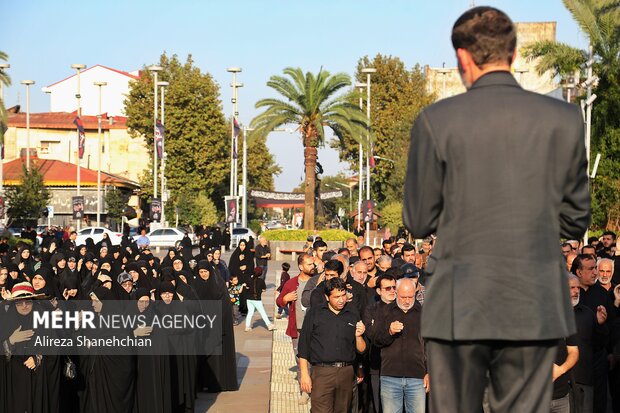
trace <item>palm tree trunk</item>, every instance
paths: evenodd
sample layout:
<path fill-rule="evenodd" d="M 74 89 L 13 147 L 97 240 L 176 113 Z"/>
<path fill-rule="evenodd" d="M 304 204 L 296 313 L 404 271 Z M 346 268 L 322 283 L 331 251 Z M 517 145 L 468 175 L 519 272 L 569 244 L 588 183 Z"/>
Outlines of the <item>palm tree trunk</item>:
<path fill-rule="evenodd" d="M 317 162 L 318 152 L 317 148 L 310 146 L 305 146 L 304 151 L 305 177 L 305 193 L 304 216 L 304 230 L 314 230 L 315 226 L 315 191 L 316 179 L 315 170 Z"/>

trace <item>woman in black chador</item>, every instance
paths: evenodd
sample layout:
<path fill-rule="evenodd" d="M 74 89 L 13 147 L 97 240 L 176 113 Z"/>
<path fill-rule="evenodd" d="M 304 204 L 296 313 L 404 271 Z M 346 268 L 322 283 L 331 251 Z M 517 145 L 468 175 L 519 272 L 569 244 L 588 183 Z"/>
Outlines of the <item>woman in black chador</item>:
<path fill-rule="evenodd" d="M 221 302 L 222 320 L 222 336 L 221 355 L 210 355 L 200 358 L 199 370 L 200 374 L 198 382 L 199 388 L 207 388 L 208 392 L 234 391 L 238 390 L 235 342 L 232 315 L 232 310 L 227 288 L 223 280 L 215 271 L 209 262 L 201 259 L 197 267 L 197 276 L 193 283 L 194 288 L 201 301 L 214 300 Z M 206 348 L 207 352 L 214 350 Z"/>
<path fill-rule="evenodd" d="M 152 354 L 137 355 L 136 395 L 134 413 L 172 413 L 172 387 L 169 350 L 167 344 L 167 339 L 159 327 L 151 327 L 151 332 L 143 330 L 134 332 L 137 336 L 148 335 L 156 344 L 156 348 L 152 349 Z M 151 326 L 155 313 L 155 304 L 151 299 L 151 292 L 144 288 L 139 288 L 131 295 L 136 305 L 136 313 L 145 316 L 145 325 Z"/>
<path fill-rule="evenodd" d="M 249 281 L 254 268 L 254 255 L 248 246 L 247 241 L 241 239 L 238 246 L 232 254 L 229 263 L 229 267 L 230 275 L 237 275 L 239 280 L 239 284 L 245 283 L 249 285 Z M 247 296 L 244 290 L 240 297 L 240 307 L 239 309 L 241 314 L 246 315 L 247 313 L 247 303 L 246 305 Z"/>

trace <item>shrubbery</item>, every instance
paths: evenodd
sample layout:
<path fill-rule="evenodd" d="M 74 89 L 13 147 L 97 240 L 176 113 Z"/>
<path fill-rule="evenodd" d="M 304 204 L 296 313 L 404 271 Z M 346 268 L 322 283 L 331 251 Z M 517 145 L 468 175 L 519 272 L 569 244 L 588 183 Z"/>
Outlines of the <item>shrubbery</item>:
<path fill-rule="evenodd" d="M 314 235 L 314 231 L 298 230 L 290 230 L 281 229 L 277 230 L 269 230 L 262 233 L 268 241 L 306 241 L 308 236 Z M 318 235 L 325 241 L 345 241 L 349 238 L 355 238 L 355 235 L 345 230 L 333 229 L 318 231 Z"/>

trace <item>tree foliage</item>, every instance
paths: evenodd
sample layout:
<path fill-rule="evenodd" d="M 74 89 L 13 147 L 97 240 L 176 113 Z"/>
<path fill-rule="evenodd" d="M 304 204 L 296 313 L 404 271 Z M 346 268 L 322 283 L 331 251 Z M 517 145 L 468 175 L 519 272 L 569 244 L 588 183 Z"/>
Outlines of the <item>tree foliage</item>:
<path fill-rule="evenodd" d="M 10 221 L 13 222 L 17 221 L 31 225 L 35 224 L 41 213 L 42 209 L 46 207 L 51 196 L 44 184 L 43 177 L 37 168 L 32 168 L 29 172 L 24 164 L 22 166 L 22 179 L 19 185 L 7 187 L 5 191 L 8 205 L 7 213 Z"/>
<path fill-rule="evenodd" d="M 315 171 L 317 159 L 317 147 L 322 146 L 325 140 L 325 126 L 329 127 L 337 137 L 342 137 L 346 132 L 357 137 L 367 126 L 363 113 L 344 96 L 336 94 L 351 83 L 349 76 L 343 73 L 332 74 L 322 69 L 316 75 L 310 72 L 305 73 L 299 68 L 285 68 L 285 76 L 273 75 L 266 84 L 286 99 L 267 98 L 256 102 L 256 108 L 266 108 L 251 123 L 257 136 L 265 136 L 278 127 L 289 124 L 298 125 L 304 148 L 305 182 L 304 193 L 305 191 L 304 226 L 306 230 L 314 230 L 315 208 Z"/>
<path fill-rule="evenodd" d="M 229 151 L 230 147 L 229 129 L 224 116 L 219 95 L 219 88 L 209 73 L 203 73 L 194 64 L 190 54 L 184 63 L 180 62 L 176 55 L 169 57 L 164 53 L 157 64 L 164 68 L 158 75 L 158 81 L 166 81 L 170 83 L 165 92 L 165 151 L 167 155 L 165 174 L 168 188 L 171 192 L 171 204 L 178 204 L 180 193 L 202 193 L 223 206 L 222 196 L 228 192 L 227 178 L 230 171 Z M 153 76 L 144 66 L 140 79 L 132 83 L 125 105 L 129 128 L 133 134 L 144 136 L 151 157 L 153 153 Z M 150 181 L 150 185 L 143 186 L 144 193 L 148 196 L 152 195 L 152 174 L 148 168 L 140 181 Z M 158 90 L 158 100 L 162 101 Z"/>
<path fill-rule="evenodd" d="M 3 96 L 0 96 L 0 139 L 3 145 L 4 141 L 4 133 L 7 127 L 7 118 L 6 111 L 3 99 Z M 8 87 L 12 83 L 10 78 L 3 69 L 0 69 L 0 83 Z M 0 50 L 0 61 L 8 61 L 8 55 L 4 52 Z"/>
<path fill-rule="evenodd" d="M 374 138 L 374 154 L 386 159 L 377 159 L 375 168 L 371 172 L 371 197 L 379 202 L 402 201 L 407 159 L 405 155 L 408 151 L 411 125 L 421 109 L 434 101 L 435 97 L 427 92 L 424 75 L 419 65 L 409 70 L 399 58 L 378 54 L 372 59 L 366 56 L 359 60 L 356 73 L 357 82 L 366 82 L 366 75 L 360 71 L 365 67 L 373 67 L 378 71 L 371 76 L 371 127 Z M 349 163 L 353 171 L 357 172 L 359 165 L 359 145 L 356 137 L 345 133 L 342 139 L 332 141 L 331 146 L 340 150 L 340 159 Z M 353 90 L 348 97 L 349 101 L 359 105 L 360 90 Z M 364 104 L 365 109 L 366 89 L 362 88 Z M 364 159 L 363 164 L 364 169 L 366 164 Z M 364 150 L 364 157 L 368 154 Z"/>
<path fill-rule="evenodd" d="M 595 61 L 592 72 L 600 79 L 593 92 L 598 96 L 593 106 L 591 142 L 591 159 L 594 159 L 597 153 L 601 153 L 601 160 L 596 177 L 591 183 L 594 228 L 604 228 L 610 225 L 617 227 L 620 216 L 620 198 L 619 194 L 620 184 L 620 2 L 616 0 L 563 0 L 564 4 L 589 40 L 592 47 Z M 585 72 L 581 65 L 587 60 L 588 52 L 557 43 L 539 42 L 523 50 L 526 56 L 535 57 L 542 57 L 537 66 L 538 71 L 551 68 L 561 76 L 578 72 L 584 80 Z M 578 91 L 584 99 L 584 89 L 580 87 Z"/>
<path fill-rule="evenodd" d="M 202 192 L 197 195 L 193 193 L 183 192 L 179 194 L 178 212 L 179 210 L 179 220 L 186 225 L 215 225 L 218 221 L 218 213 L 215 205 L 209 196 L 204 192 Z"/>
<path fill-rule="evenodd" d="M 126 210 L 128 198 L 119 190 L 115 188 L 106 192 L 105 198 L 105 202 L 107 209 L 107 214 L 109 218 L 120 219 Z"/>

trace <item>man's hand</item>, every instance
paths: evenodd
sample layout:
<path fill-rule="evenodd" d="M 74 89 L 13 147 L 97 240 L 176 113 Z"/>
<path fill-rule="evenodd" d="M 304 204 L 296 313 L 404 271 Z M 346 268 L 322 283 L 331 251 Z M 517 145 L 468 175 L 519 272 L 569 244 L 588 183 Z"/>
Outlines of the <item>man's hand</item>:
<path fill-rule="evenodd" d="M 34 331 L 32 330 L 21 330 L 21 324 L 11 335 L 8 340 L 11 345 L 22 342 L 30 340 L 33 335 L 34 335 Z"/>
<path fill-rule="evenodd" d="M 596 315 L 598 324 L 602 325 L 603 324 L 604 324 L 607 318 L 607 312 L 605 307 L 601 305 L 597 307 L 597 310 Z"/>
<path fill-rule="evenodd" d="M 426 393 L 429 393 L 430 391 L 430 379 L 428 374 L 426 374 L 423 379 L 423 383 Z"/>
<path fill-rule="evenodd" d="M 401 332 L 402 331 L 404 327 L 403 323 L 402 323 L 398 321 L 395 321 L 391 323 L 389 329 L 389 333 L 390 335 L 394 335 Z"/>
<path fill-rule="evenodd" d="M 286 303 L 294 301 L 298 299 L 296 291 L 291 291 L 284 296 L 283 299 Z"/>
<path fill-rule="evenodd" d="M 312 381 L 310 375 L 302 372 L 300 381 L 300 385 L 301 391 L 307 393 L 311 393 L 312 387 Z"/>
<path fill-rule="evenodd" d="M 5 300 L 11 297 L 11 293 L 4 287 L 2 287 L 0 291 L 0 294 L 1 298 Z"/>
<path fill-rule="evenodd" d="M 554 363 L 553 365 L 552 378 L 555 383 L 555 380 L 564 374 L 565 372 L 562 368 L 562 367 Z"/>
<path fill-rule="evenodd" d="M 31 356 L 22 364 L 28 368 L 28 369 L 33 370 L 36 368 L 36 364 L 34 358 Z"/>
<path fill-rule="evenodd" d="M 357 337 L 361 337 L 365 331 L 365 326 L 362 321 L 358 321 L 356 324 L 356 328 L 355 335 Z"/>
<path fill-rule="evenodd" d="M 135 337 L 140 337 L 149 336 L 154 328 L 147 326 L 143 326 L 141 327 L 137 327 L 133 332 Z"/>
<path fill-rule="evenodd" d="M 357 371 L 356 378 L 356 383 L 359 384 L 364 381 L 364 372 L 363 368 L 359 368 Z"/>

